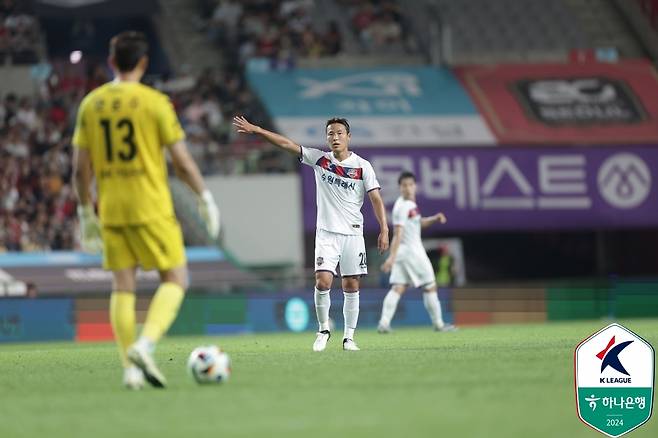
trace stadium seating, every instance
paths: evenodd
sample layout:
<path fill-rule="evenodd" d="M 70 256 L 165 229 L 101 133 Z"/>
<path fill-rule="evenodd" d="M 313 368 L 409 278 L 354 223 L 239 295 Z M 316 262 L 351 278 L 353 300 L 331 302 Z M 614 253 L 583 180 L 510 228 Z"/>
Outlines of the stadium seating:
<path fill-rule="evenodd" d="M 422 20 L 422 15 L 430 11 L 442 22 L 442 44 L 445 60 L 452 64 L 478 64 L 496 62 L 541 62 L 566 60 L 573 49 L 592 48 L 614 48 L 624 57 L 637 57 L 641 52 L 625 25 L 609 2 L 601 0 L 501 0 L 495 2 L 486 0 L 465 0 L 457 2 L 448 0 L 426 0 L 423 6 L 412 11 L 416 20 Z"/>

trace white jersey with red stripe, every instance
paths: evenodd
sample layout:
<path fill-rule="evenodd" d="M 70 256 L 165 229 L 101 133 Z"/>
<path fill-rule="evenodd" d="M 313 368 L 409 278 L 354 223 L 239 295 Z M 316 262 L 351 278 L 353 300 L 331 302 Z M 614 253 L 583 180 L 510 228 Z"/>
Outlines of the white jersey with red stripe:
<path fill-rule="evenodd" d="M 406 200 L 401 196 L 395 202 L 392 213 L 394 226 L 399 225 L 403 227 L 400 246 L 395 260 L 401 260 L 411 258 L 422 255 L 426 257 L 426 253 L 421 238 L 421 213 L 416 203 L 410 200 Z"/>
<path fill-rule="evenodd" d="M 316 187 L 317 221 L 317 228 L 335 233 L 347 235 L 363 235 L 363 217 L 361 211 L 365 193 L 380 187 L 373 169 L 370 163 L 352 151 L 344 161 L 338 161 L 332 153 L 312 148 L 301 147 L 301 162 L 313 167 L 315 175 Z"/>

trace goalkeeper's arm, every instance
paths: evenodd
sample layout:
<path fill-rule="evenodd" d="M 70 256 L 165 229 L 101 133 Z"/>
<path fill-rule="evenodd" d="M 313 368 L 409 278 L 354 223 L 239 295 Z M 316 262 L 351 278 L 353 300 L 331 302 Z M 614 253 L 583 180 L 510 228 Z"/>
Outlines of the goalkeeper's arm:
<path fill-rule="evenodd" d="M 81 236 L 81 245 L 83 250 L 88 252 L 97 253 L 102 250 L 102 243 L 100 229 L 100 225 L 96 216 L 89 191 L 93 175 L 91 160 L 88 150 L 76 147 L 74 150 L 73 163 L 73 169 L 76 195 L 78 199 L 78 206 L 77 211 Z"/>
<path fill-rule="evenodd" d="M 215 239 L 218 237 L 220 228 L 220 215 L 219 210 L 210 191 L 206 187 L 198 167 L 191 156 L 184 141 L 180 141 L 169 147 L 174 170 L 177 176 L 193 190 L 199 198 L 198 200 L 199 212 L 206 223 L 207 229 L 211 238 Z"/>
<path fill-rule="evenodd" d="M 93 175 L 91 160 L 88 149 L 76 148 L 74 149 L 73 164 L 73 175 L 75 183 L 76 195 L 78 199 L 78 205 L 81 207 L 87 207 L 91 205 L 91 199 L 89 191 Z"/>

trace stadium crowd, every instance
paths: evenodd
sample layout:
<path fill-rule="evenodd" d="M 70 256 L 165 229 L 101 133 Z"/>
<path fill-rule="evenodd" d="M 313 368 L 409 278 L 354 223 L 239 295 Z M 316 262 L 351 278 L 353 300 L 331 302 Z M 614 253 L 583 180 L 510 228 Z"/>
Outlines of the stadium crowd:
<path fill-rule="evenodd" d="M 242 63 L 253 56 L 270 58 L 277 68 L 293 68 L 297 57 L 308 57 L 312 58 L 337 55 L 342 49 L 342 38 L 337 22 L 331 22 L 323 29 L 317 29 L 313 24 L 310 13 L 314 2 L 310 0 L 277 0 L 273 1 L 251 0 L 242 1 L 228 0 L 201 0 L 201 17 L 210 17 L 205 23 L 210 39 L 214 41 L 230 55 Z"/>
<path fill-rule="evenodd" d="M 94 87 L 94 81 L 102 81 L 97 71 L 92 71 L 87 81 L 70 67 L 62 63 L 55 68 L 39 94 L 34 97 L 19 97 L 12 93 L 6 94 L 0 103 L 0 251 L 29 251 L 55 249 L 69 249 L 74 247 L 74 229 L 75 203 L 71 180 L 71 153 L 70 136 L 78 103 L 87 90 Z"/>
<path fill-rule="evenodd" d="M 293 68 L 298 57 L 319 57 L 336 55 L 343 51 L 343 37 L 339 23 L 329 21 L 325 29 L 314 28 L 310 13 L 314 2 L 307 0 L 283 0 L 273 1 L 197 0 L 210 18 L 203 25 L 213 42 L 220 43 L 228 64 L 235 67 L 221 70 L 208 69 L 198 76 L 188 75 L 151 80 L 151 84 L 170 95 L 187 135 L 188 148 L 204 174 L 238 174 L 256 172 L 286 172 L 295 168 L 294 160 L 260 141 L 234 135 L 230 122 L 234 114 L 241 114 L 263 127 L 271 125 L 268 116 L 246 83 L 243 73 L 244 62 L 253 56 L 268 57 L 276 68 Z M 71 137 L 78 105 L 84 95 L 110 79 L 111 74 L 104 64 L 51 60 L 49 74 L 35 96 L 20 96 L 10 93 L 0 97 L 0 251 L 27 251 L 76 248 L 77 244 L 75 201 L 71 179 Z M 400 16 L 395 2 L 368 0 L 342 0 L 340 4 L 348 10 L 349 25 L 365 48 L 394 44 L 404 38 Z M 36 56 L 38 39 L 38 21 L 28 14 L 13 0 L 0 0 L 0 58 L 8 54 L 15 57 L 18 49 Z"/>
<path fill-rule="evenodd" d="M 210 17 L 204 22 L 210 39 L 216 41 L 222 49 L 231 53 L 236 46 L 235 57 L 242 63 L 253 56 L 269 58 L 274 66 L 281 69 L 294 67 L 297 57 L 314 58 L 337 55 L 344 52 L 345 45 L 341 27 L 337 21 L 315 20 L 325 23 L 319 26 L 310 14 L 314 3 L 310 0 L 280 0 L 274 1 L 252 0 L 241 1 L 231 0 L 200 0 L 201 17 Z M 403 51 L 409 44 L 402 14 L 397 2 L 381 0 L 339 0 L 338 4 L 346 13 L 348 28 L 355 36 L 362 52 L 372 52 L 396 50 Z"/>
<path fill-rule="evenodd" d="M 352 30 L 357 37 L 364 51 L 371 52 L 376 52 L 383 49 L 387 50 L 396 49 L 402 50 L 407 37 L 405 31 L 403 18 L 397 3 L 392 1 L 356 0 L 340 0 L 340 4 L 348 11 L 348 15 L 351 19 Z"/>
<path fill-rule="evenodd" d="M 38 22 L 33 15 L 29 14 L 28 2 L 17 2 L 14 0 L 2 0 L 0 3 L 0 65 L 5 63 L 8 59 L 15 64 L 26 64 L 36 62 L 38 58 L 39 30 Z"/>
<path fill-rule="evenodd" d="M 231 128 L 230 121 L 234 114 L 244 114 L 266 125 L 269 123 L 267 115 L 239 72 L 207 69 L 200 76 L 184 75 L 167 80 L 156 82 L 155 86 L 168 94 L 171 98 L 187 135 L 187 143 L 191 153 L 200 167 L 203 173 L 238 174 L 258 172 L 284 172 L 292 169 L 289 160 L 279 160 L 279 154 L 273 156 L 270 149 L 265 143 L 237 137 Z"/>
<path fill-rule="evenodd" d="M 78 105 L 86 93 L 110 79 L 109 73 L 103 65 L 82 66 L 61 61 L 52 63 L 52 72 L 36 97 L 20 97 L 10 93 L 0 99 L 0 251 L 30 251 L 56 249 L 71 249 L 76 246 L 75 217 L 75 203 L 71 177 L 71 136 Z M 183 76 L 154 83 L 170 95 L 187 135 L 188 147 L 204 173 L 237 174 L 252 172 L 281 172 L 291 169 L 290 161 L 284 161 L 263 144 L 234 137 L 229 122 L 232 115 L 240 113 L 266 124 L 267 117 L 239 74 L 208 70 L 198 77 Z"/>

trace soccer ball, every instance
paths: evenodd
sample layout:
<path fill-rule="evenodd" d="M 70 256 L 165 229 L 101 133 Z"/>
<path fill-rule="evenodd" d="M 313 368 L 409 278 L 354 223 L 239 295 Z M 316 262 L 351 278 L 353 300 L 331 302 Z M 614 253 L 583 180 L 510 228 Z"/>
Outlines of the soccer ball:
<path fill-rule="evenodd" d="M 217 383 L 222 383 L 229 379 L 231 372 L 230 357 L 218 347 L 213 344 L 208 346 L 200 346 L 193 350 L 189 357 L 187 365 L 188 371 L 198 384 Z"/>

